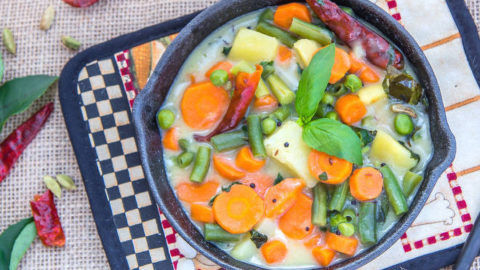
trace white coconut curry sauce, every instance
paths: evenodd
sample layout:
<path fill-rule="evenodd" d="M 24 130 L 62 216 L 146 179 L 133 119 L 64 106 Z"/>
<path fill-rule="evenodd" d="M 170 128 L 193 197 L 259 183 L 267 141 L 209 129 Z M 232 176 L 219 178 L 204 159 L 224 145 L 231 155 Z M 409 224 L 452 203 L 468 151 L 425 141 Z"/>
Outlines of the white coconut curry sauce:
<path fill-rule="evenodd" d="M 375 244 L 408 209 L 433 152 L 428 118 L 422 90 L 407 62 L 404 68 L 384 67 L 372 64 L 360 41 L 351 48 L 325 26 L 308 5 L 296 3 L 257 11 L 232 20 L 211 34 L 199 45 L 183 65 L 158 116 L 164 145 L 164 159 L 168 177 L 186 211 L 208 240 L 216 244 L 237 259 L 258 265 L 275 267 L 326 266 L 359 253 L 366 247 Z M 300 80 L 314 82 L 301 85 Z"/>

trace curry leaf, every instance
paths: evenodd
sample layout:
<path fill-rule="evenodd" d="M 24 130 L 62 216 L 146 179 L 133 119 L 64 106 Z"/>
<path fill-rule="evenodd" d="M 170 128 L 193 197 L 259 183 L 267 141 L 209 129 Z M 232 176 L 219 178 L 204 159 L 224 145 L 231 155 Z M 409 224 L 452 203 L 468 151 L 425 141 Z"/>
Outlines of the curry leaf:
<path fill-rule="evenodd" d="M 36 227 L 34 222 L 32 221 L 25 226 L 16 239 L 12 249 L 10 262 L 9 266 L 9 270 L 16 270 L 21 260 L 28 249 L 34 240 L 37 235 Z"/>
<path fill-rule="evenodd" d="M 349 161 L 358 165 L 363 165 L 363 160 L 361 150 L 361 141 L 354 131 L 346 125 L 341 123 L 338 121 L 326 118 L 322 118 L 308 123 L 304 128 L 302 137 L 306 144 L 319 151 Z"/>
<path fill-rule="evenodd" d="M 250 238 L 254 243 L 257 248 L 259 248 L 268 241 L 268 237 L 265 235 L 255 230 L 251 230 L 250 235 L 251 233 L 251 237 Z"/>
<path fill-rule="evenodd" d="M 0 269 L 9 269 L 11 254 L 13 247 L 18 236 L 26 225 L 33 222 L 33 218 L 28 218 L 22 220 L 15 224 L 8 227 L 0 236 Z"/>
<path fill-rule="evenodd" d="M 38 98 L 45 93 L 46 90 L 56 81 L 58 77 L 43 75 L 33 75 L 35 76 L 30 76 L 18 78 L 8 81 L 0 87 L 0 131 L 8 118 L 13 115 L 23 112 Z"/>
<path fill-rule="evenodd" d="M 301 124 L 307 124 L 315 114 L 319 104 L 323 96 L 329 80 L 334 62 L 335 54 L 335 46 L 333 43 L 315 54 L 308 67 L 304 70 L 300 79 L 295 102 L 295 107 L 300 119 Z"/>

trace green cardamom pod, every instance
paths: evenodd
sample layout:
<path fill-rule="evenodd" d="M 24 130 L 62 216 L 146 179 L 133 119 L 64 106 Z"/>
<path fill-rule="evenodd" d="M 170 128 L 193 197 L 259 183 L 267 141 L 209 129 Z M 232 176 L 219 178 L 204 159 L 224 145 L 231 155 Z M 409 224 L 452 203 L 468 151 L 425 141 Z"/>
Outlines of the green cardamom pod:
<path fill-rule="evenodd" d="M 64 188 L 68 190 L 75 190 L 76 188 L 76 187 L 72 178 L 69 176 L 61 174 L 60 174 L 56 176 L 58 183 Z"/>
<path fill-rule="evenodd" d="M 61 38 L 61 42 L 62 40 L 63 45 L 70 49 L 74 50 L 78 50 L 80 48 L 81 44 L 81 43 L 72 37 L 63 35 Z"/>
<path fill-rule="evenodd" d="M 2 37 L 5 48 L 6 46 L 7 51 L 15 55 L 16 53 L 16 46 L 14 38 L 12 33 L 10 29 L 6 28 L 3 29 Z"/>
<path fill-rule="evenodd" d="M 57 181 L 53 177 L 49 176 L 44 176 L 43 178 L 44 182 L 47 187 L 56 197 L 60 198 L 61 196 L 62 191 L 60 186 Z"/>
<path fill-rule="evenodd" d="M 43 30 L 48 30 L 51 26 L 55 17 L 55 10 L 53 6 L 54 5 L 50 5 L 44 12 L 42 17 L 40 21 L 40 29 Z"/>

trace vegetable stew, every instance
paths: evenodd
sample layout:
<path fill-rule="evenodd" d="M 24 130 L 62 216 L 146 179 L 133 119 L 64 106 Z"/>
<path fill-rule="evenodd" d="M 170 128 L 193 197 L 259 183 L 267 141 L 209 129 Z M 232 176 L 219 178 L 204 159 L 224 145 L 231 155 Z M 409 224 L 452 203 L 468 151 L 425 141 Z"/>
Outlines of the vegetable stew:
<path fill-rule="evenodd" d="M 428 103 L 409 63 L 391 42 L 355 16 L 351 9 L 339 6 L 328 0 L 319 1 L 307 0 L 306 3 L 291 3 L 259 10 L 234 19 L 215 31 L 199 45 L 184 64 L 157 116 L 164 147 L 165 166 L 169 180 L 185 210 L 203 233 L 206 240 L 214 243 L 237 259 L 258 265 L 296 267 L 328 266 L 347 257 L 356 255 L 377 242 L 407 210 L 422 181 L 425 168 L 431 157 L 433 149 L 426 110 Z"/>

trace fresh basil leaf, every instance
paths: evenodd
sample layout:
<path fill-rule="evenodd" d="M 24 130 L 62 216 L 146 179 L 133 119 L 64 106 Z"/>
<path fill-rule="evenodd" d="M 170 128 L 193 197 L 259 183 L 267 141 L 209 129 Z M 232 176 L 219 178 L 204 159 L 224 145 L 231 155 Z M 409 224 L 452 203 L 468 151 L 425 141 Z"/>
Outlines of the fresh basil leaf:
<path fill-rule="evenodd" d="M 21 260 L 28 249 L 34 240 L 37 235 L 36 227 L 34 222 L 32 221 L 25 226 L 18 236 L 15 241 L 12 249 L 9 270 L 16 270 Z"/>
<path fill-rule="evenodd" d="M 1 53 L 0 54 L 0 82 L 2 81 L 4 72 L 4 65 Z"/>
<path fill-rule="evenodd" d="M 349 161 L 358 165 L 362 165 L 363 163 L 361 148 L 361 141 L 354 131 L 348 126 L 338 121 L 326 118 L 322 118 L 308 123 L 304 128 L 302 137 L 306 144 L 319 151 Z"/>
<path fill-rule="evenodd" d="M 323 96 L 329 81 L 335 57 L 335 46 L 333 43 L 315 54 L 309 65 L 303 72 L 301 77 L 296 95 L 295 106 L 296 110 L 303 125 L 308 123 L 316 113 L 319 104 Z"/>
<path fill-rule="evenodd" d="M 33 217 L 29 217 L 31 218 L 24 219 L 15 224 L 8 227 L 0 236 L 0 269 L 9 269 L 11 254 L 15 241 L 25 226 L 33 221 Z"/>
<path fill-rule="evenodd" d="M 56 81 L 58 77 L 43 75 L 33 75 L 35 76 L 30 76 L 18 78 L 8 81 L 0 87 L 0 132 L 7 119 L 11 116 L 25 111 L 33 102 L 35 100 L 45 93 L 46 90 Z"/>
<path fill-rule="evenodd" d="M 231 189 L 233 185 L 237 185 L 238 184 L 240 185 L 243 184 L 237 181 L 235 182 L 234 182 L 225 187 L 223 187 L 220 189 L 224 192 L 230 192 Z"/>
<path fill-rule="evenodd" d="M 265 235 L 255 230 L 251 230 L 250 235 L 251 233 L 251 237 L 250 238 L 257 248 L 259 248 L 268 241 L 268 237 Z"/>

